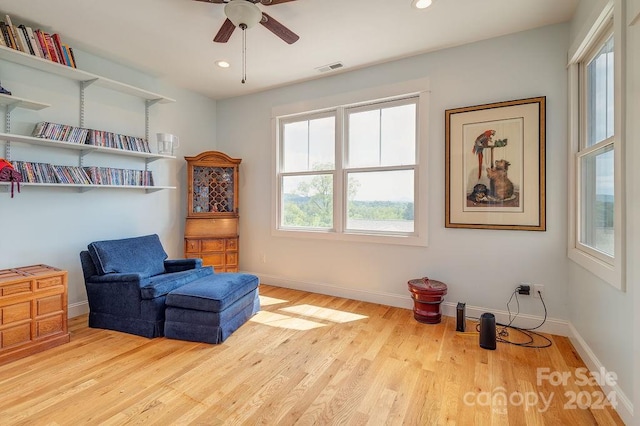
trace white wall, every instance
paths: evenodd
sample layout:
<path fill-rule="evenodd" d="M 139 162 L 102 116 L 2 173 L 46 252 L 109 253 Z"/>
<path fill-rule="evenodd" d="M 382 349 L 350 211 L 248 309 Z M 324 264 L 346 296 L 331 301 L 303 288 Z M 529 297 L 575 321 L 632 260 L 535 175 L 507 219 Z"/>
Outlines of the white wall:
<path fill-rule="evenodd" d="M 215 148 L 216 103 L 210 99 L 163 83 L 109 61 L 81 52 L 76 52 L 79 68 L 173 98 L 175 103 L 152 106 L 150 116 L 150 143 L 155 151 L 155 132 L 169 132 L 179 136 L 181 145 L 175 152 L 176 160 L 157 160 L 150 165 L 157 185 L 177 186 L 176 190 L 165 190 L 147 194 L 141 190 L 120 190 L 98 189 L 82 193 L 66 188 L 42 188 L 26 187 L 11 200 L 9 193 L 0 193 L 0 222 L 2 226 L 0 241 L 0 269 L 42 263 L 62 268 L 69 272 L 69 303 L 72 316 L 88 308 L 78 253 L 92 241 L 158 233 L 170 258 L 183 257 L 183 233 L 186 210 L 186 164 L 183 157 Z M 16 96 L 53 105 L 40 111 L 16 109 L 11 114 L 11 133 L 29 134 L 37 121 L 49 121 L 74 125 L 79 125 L 79 85 L 75 82 L 0 60 L 1 84 Z M 86 126 L 136 136 L 144 136 L 144 100 L 96 87 L 89 87 L 86 92 Z M 11 143 L 11 160 L 39 161 L 77 166 L 78 153 Z M 145 161 L 93 154 L 85 158 L 85 164 L 142 169 Z M 0 158 L 5 156 L 5 143 L 0 141 Z"/>
<path fill-rule="evenodd" d="M 627 128 L 625 138 L 625 175 L 627 200 L 626 211 L 626 249 L 627 267 L 626 292 L 619 291 L 575 263 L 569 261 L 569 319 L 592 353 L 586 361 L 601 365 L 618 375 L 617 383 L 625 399 L 618 410 L 626 421 L 630 422 L 634 392 L 634 370 L 635 374 L 635 407 L 640 406 L 640 380 L 638 366 L 640 355 L 640 344 L 637 337 L 640 330 L 640 316 L 637 309 L 640 305 L 636 287 L 640 279 L 640 266 L 637 261 L 640 250 L 640 191 L 637 167 L 640 162 L 640 150 L 637 143 L 640 133 L 637 116 L 640 112 L 638 105 L 640 77 L 640 64 L 638 55 L 640 51 L 639 22 L 630 27 L 631 20 L 640 10 L 640 0 L 616 2 L 616 8 L 626 2 L 627 20 L 624 24 L 628 35 L 626 39 L 626 55 L 627 67 L 626 108 Z M 582 0 L 571 24 L 571 45 L 575 45 L 586 33 L 609 1 L 603 0 Z M 634 328 L 634 294 L 636 299 L 636 319 Z M 634 357 L 634 340 L 636 353 Z"/>
<path fill-rule="evenodd" d="M 289 286 L 402 306 L 412 306 L 406 284 L 409 279 L 427 276 L 448 283 L 447 302 L 459 301 L 493 310 L 506 310 L 506 303 L 516 286 L 523 281 L 544 284 L 549 316 L 566 320 L 568 269 L 566 255 L 566 123 L 567 95 L 565 64 L 569 30 L 568 25 L 558 25 L 413 57 L 248 96 L 217 101 L 217 138 L 220 149 L 232 156 L 242 158 L 240 196 L 241 269 L 259 274 L 266 283 Z M 273 147 L 270 116 L 273 107 L 416 79 L 428 77 L 431 89 L 428 138 L 429 247 L 420 247 L 297 239 L 271 236 L 271 187 Z M 444 229 L 444 109 L 529 97 L 547 96 L 547 232 Z M 521 298 L 521 312 L 542 316 L 542 308 L 536 298 Z"/>

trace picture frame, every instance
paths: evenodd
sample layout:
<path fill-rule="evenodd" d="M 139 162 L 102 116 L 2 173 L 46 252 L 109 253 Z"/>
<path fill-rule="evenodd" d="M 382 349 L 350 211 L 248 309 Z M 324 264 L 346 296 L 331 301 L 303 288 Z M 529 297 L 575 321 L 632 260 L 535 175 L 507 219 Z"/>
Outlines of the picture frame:
<path fill-rule="evenodd" d="M 493 229 L 539 231 L 546 231 L 545 176 L 546 110 L 546 96 L 451 109 L 445 110 L 445 228 Z"/>

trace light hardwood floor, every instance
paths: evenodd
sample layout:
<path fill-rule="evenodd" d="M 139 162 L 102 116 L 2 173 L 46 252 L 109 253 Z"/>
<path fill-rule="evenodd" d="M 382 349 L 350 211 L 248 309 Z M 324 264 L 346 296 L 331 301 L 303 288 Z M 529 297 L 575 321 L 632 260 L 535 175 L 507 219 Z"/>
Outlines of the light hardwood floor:
<path fill-rule="evenodd" d="M 220 345 L 211 345 L 159 338 L 149 339 L 112 331 L 87 328 L 85 316 L 70 319 L 71 343 L 0 366 L 0 425 L 167 424 L 368 425 L 614 425 L 623 423 L 611 407 L 598 407 L 600 388 L 576 385 L 576 368 L 585 367 L 567 338 L 552 336 L 553 346 L 545 349 L 530 349 L 499 343 L 495 352 L 479 348 L 477 333 L 455 333 L 455 319 L 443 317 L 441 324 L 427 325 L 416 322 L 409 310 L 262 285 L 262 311 Z M 547 380 L 537 383 L 537 367 L 571 375 L 567 386 L 555 386 Z M 577 407 L 591 400 L 591 408 Z"/>

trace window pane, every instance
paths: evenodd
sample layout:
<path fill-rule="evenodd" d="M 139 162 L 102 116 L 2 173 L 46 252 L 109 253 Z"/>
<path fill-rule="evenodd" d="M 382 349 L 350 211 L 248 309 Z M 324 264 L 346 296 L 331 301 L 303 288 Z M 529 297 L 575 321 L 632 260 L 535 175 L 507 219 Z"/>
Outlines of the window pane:
<path fill-rule="evenodd" d="M 322 170 L 332 170 L 334 166 L 335 154 L 335 116 L 288 123 L 284 123 L 283 140 L 283 172 L 291 172 Z"/>
<path fill-rule="evenodd" d="M 349 167 L 391 166 L 415 164 L 416 144 L 416 103 L 359 112 L 348 113 L 348 161 Z"/>
<path fill-rule="evenodd" d="M 587 116 L 586 118 L 588 127 L 587 136 L 587 146 L 591 146 L 612 136 L 614 132 L 614 101 L 613 97 L 614 91 L 614 67 L 613 36 L 604 45 L 592 61 L 587 66 L 586 76 L 587 84 Z"/>
<path fill-rule="evenodd" d="M 414 231 L 414 170 L 400 170 L 396 171 L 366 172 L 348 173 L 347 218 L 347 229 L 354 230 L 400 232 L 410 233 Z"/>
<path fill-rule="evenodd" d="M 580 190 L 581 198 L 581 229 L 580 242 L 613 257 L 614 253 L 614 156 L 613 145 L 609 145 L 581 158 L 581 186 Z"/>
<path fill-rule="evenodd" d="M 333 174 L 321 174 L 309 176 L 282 176 L 282 196 L 281 227 L 299 227 L 329 229 L 333 228 Z"/>

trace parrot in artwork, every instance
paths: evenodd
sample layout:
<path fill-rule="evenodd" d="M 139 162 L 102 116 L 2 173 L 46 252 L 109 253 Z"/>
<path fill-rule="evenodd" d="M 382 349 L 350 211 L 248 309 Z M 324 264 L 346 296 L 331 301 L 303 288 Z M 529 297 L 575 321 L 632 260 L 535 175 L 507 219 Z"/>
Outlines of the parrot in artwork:
<path fill-rule="evenodd" d="M 480 179 L 482 172 L 483 152 L 484 148 L 487 148 L 492 139 L 495 134 L 495 130 L 486 130 L 476 138 L 472 150 L 474 154 L 478 155 L 478 162 L 479 166 L 478 171 L 478 179 Z"/>

